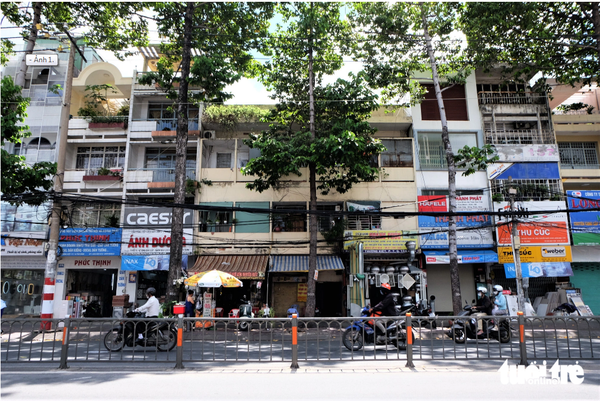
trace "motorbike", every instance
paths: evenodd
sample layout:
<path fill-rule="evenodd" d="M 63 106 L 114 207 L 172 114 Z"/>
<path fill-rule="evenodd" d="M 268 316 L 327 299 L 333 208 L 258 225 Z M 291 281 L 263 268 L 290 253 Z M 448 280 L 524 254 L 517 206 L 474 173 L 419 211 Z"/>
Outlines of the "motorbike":
<path fill-rule="evenodd" d="M 477 325 L 477 319 L 468 317 L 478 312 L 470 305 L 465 305 L 464 309 L 457 315 L 461 318 L 451 322 L 451 329 L 445 333 L 457 343 L 461 344 L 465 342 L 467 338 L 472 339 L 494 339 L 504 343 L 510 342 L 511 337 L 511 328 L 507 317 L 497 317 L 492 318 L 482 317 L 477 318 L 483 318 L 483 334 L 477 335 L 478 330 Z"/>
<path fill-rule="evenodd" d="M 430 304 L 426 305 L 423 301 L 416 305 L 412 301 L 412 297 L 408 296 L 403 297 L 402 305 L 396 305 L 396 308 L 398 315 L 403 316 L 410 312 L 413 318 L 412 323 L 412 327 L 423 327 L 427 328 L 431 325 L 433 329 L 437 328 L 437 324 L 435 320 L 419 319 L 419 317 L 436 317 L 432 307 L 436 297 L 432 295 Z"/>
<path fill-rule="evenodd" d="M 144 321 L 126 320 L 121 322 L 107 333 L 104 338 L 104 344 L 107 350 L 111 352 L 117 352 L 122 350 L 124 346 L 133 347 L 138 346 L 151 347 L 155 347 L 160 351 L 166 352 L 171 350 L 175 347 L 177 340 L 177 333 L 174 324 L 168 322 Z M 140 313 L 131 311 L 125 315 L 129 318 L 141 318 L 144 316 Z M 143 338 L 138 338 L 140 333 Z"/>
<path fill-rule="evenodd" d="M 102 317 L 102 310 L 100 305 L 98 301 L 91 301 L 91 302 L 87 304 L 83 312 L 83 316 L 86 317 Z"/>
<path fill-rule="evenodd" d="M 401 329 L 405 319 L 401 317 L 390 318 L 391 322 L 386 329 L 386 340 L 382 342 L 377 341 L 377 330 L 374 319 L 367 319 L 378 315 L 376 314 L 369 314 L 369 307 L 364 307 L 361 312 L 361 315 L 364 319 L 354 321 L 344 332 L 342 340 L 345 347 L 351 351 L 357 351 L 361 349 L 364 344 L 391 344 L 402 350 L 406 350 L 406 333 Z"/>
<path fill-rule="evenodd" d="M 250 329 L 251 323 L 250 319 L 254 318 L 254 314 L 252 311 L 252 306 L 251 302 L 244 297 L 241 301 L 243 302 L 239 307 L 239 316 L 238 316 L 241 320 L 237 322 L 240 330 L 246 331 Z"/>

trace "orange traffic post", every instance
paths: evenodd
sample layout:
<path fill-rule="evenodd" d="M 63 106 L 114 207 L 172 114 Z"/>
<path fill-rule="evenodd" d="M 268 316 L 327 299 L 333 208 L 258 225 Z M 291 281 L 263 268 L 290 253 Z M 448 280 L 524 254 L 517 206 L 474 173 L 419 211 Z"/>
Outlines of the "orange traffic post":
<path fill-rule="evenodd" d="M 70 319 L 71 318 L 67 317 L 64 322 L 62 342 L 61 355 L 59 369 L 68 369 L 67 361 L 68 353 L 69 339 Z"/>
<path fill-rule="evenodd" d="M 175 369 L 184 369 L 183 362 L 183 326 L 184 328 L 183 314 L 178 314 L 177 331 L 177 341 L 176 358 L 176 362 Z M 169 324 L 174 324 L 173 322 Z"/>
<path fill-rule="evenodd" d="M 297 369 L 299 368 L 298 361 L 298 352 L 297 333 L 298 325 L 297 314 L 292 314 L 292 360 L 291 369 Z"/>
<path fill-rule="evenodd" d="M 517 312 L 518 317 L 519 333 L 519 341 L 520 355 L 521 357 L 519 365 L 528 366 L 527 356 L 527 352 L 525 340 L 524 323 L 524 315 L 522 311 Z"/>
<path fill-rule="evenodd" d="M 412 325 L 412 313 L 406 313 L 406 340 L 407 362 L 406 367 L 410 368 L 414 368 L 413 357 L 413 348 Z"/>

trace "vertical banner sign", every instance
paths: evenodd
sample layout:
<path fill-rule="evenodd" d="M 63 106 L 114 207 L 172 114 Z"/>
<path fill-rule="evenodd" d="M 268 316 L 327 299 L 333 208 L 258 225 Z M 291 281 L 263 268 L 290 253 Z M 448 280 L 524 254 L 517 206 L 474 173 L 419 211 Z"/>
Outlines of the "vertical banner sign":
<path fill-rule="evenodd" d="M 297 301 L 300 302 L 306 302 L 307 300 L 307 283 L 298 283 L 297 290 Z"/>
<path fill-rule="evenodd" d="M 595 246 L 600 245 L 600 211 L 584 211 L 588 209 L 596 209 L 600 208 L 600 191 L 573 191 L 567 191 L 567 201 L 568 209 L 573 211 L 569 213 L 571 225 L 571 231 L 574 245 L 586 245 Z"/>

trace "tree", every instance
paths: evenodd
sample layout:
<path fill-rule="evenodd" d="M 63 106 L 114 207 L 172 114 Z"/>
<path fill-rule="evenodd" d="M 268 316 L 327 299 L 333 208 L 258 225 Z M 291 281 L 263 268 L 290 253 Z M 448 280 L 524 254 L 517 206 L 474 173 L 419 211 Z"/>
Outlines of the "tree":
<path fill-rule="evenodd" d="M 595 2 L 467 2 L 460 9 L 460 27 L 466 36 L 474 61 L 486 67 L 502 65 L 505 73 L 517 78 L 530 77 L 539 71 L 543 73 L 543 79 L 552 76 L 560 83 L 573 85 L 578 82 L 585 84 L 599 83 L 600 63 L 600 4 Z"/>
<path fill-rule="evenodd" d="M 17 2 L 3 2 L 0 7 L 3 15 L 12 23 L 23 28 L 22 35 L 28 42 L 15 78 L 15 85 L 24 87 L 26 69 L 25 56 L 33 52 L 37 40 L 41 31 L 51 34 L 58 32 L 62 33 L 69 30 L 86 27 L 84 42 L 91 47 L 114 51 L 116 56 L 122 59 L 130 53 L 119 54 L 124 49 L 131 45 L 145 45 L 147 41 L 147 20 L 138 14 L 145 7 L 147 3 L 135 2 L 34 2 L 30 6 L 23 6 Z"/>
<path fill-rule="evenodd" d="M 53 178 L 56 171 L 56 163 L 42 162 L 29 166 L 25 162 L 25 157 L 11 154 L 3 148 L 1 152 L 1 162 L 2 176 L 1 183 L 3 199 L 13 204 L 27 203 L 31 205 L 41 205 L 47 198 L 47 192 L 53 187 Z M 15 85 L 10 76 L 6 76 L 2 79 L 1 96 L 1 147 L 7 142 L 18 144 L 25 138 L 30 137 L 29 127 L 23 124 L 27 115 L 26 110 L 29 105 L 29 99 L 21 96 L 21 87 Z"/>
<path fill-rule="evenodd" d="M 280 101 L 265 120 L 272 122 L 270 129 L 245 141 L 250 147 L 259 149 L 262 155 L 252 159 L 242 171 L 246 175 L 257 175 L 255 181 L 247 184 L 247 188 L 261 192 L 272 187 L 278 188 L 279 181 L 292 174 L 301 175 L 301 168 L 308 166 L 310 199 L 309 204 L 309 230 L 310 246 L 306 315 L 314 317 L 315 303 L 315 282 L 314 277 L 317 259 L 317 191 L 326 194 L 333 190 L 343 194 L 360 181 L 373 181 L 378 177 L 379 169 L 371 166 L 371 160 L 384 150 L 383 144 L 371 137 L 375 131 L 366 121 L 373 110 L 377 108 L 376 98 L 366 87 L 363 75 L 351 76 L 349 80 L 340 80 L 330 85 L 322 85 L 323 78 L 341 68 L 343 60 L 339 51 L 341 44 L 350 34 L 349 24 L 340 18 L 340 5 L 336 3 L 296 3 L 280 5 L 278 9 L 286 26 L 280 26 L 267 42 L 268 47 L 264 52 L 271 59 L 260 67 L 260 80 L 274 93 L 273 98 Z"/>
<path fill-rule="evenodd" d="M 475 149 L 465 149 L 458 155 L 454 155 L 449 138 L 447 121 L 442 92 L 457 83 L 463 83 L 473 67 L 465 57 L 460 41 L 453 39 L 451 35 L 455 30 L 457 19 L 457 3 L 395 3 L 380 2 L 376 3 L 356 3 L 350 17 L 354 27 L 363 33 L 353 48 L 355 56 L 364 62 L 370 85 L 382 89 L 386 99 L 400 98 L 406 94 L 411 94 L 411 103 L 421 101 L 424 90 L 414 77 L 418 74 L 430 74 L 433 85 L 440 116 L 442 138 L 448 170 L 449 202 L 450 217 L 448 230 L 450 269 L 450 275 L 453 309 L 455 316 L 462 309 L 457 254 L 456 214 L 456 161 L 463 161 L 474 173 L 474 168 L 492 161 L 487 159 L 487 153 L 477 153 Z"/>
<path fill-rule="evenodd" d="M 169 274 L 167 285 L 166 301 L 177 301 L 176 280 L 180 277 L 182 253 L 183 227 L 183 207 L 185 202 L 186 184 L 186 174 L 185 163 L 187 151 L 188 131 L 188 105 L 191 101 L 197 104 L 204 102 L 222 102 L 233 96 L 225 91 L 226 86 L 240 79 L 243 74 L 251 70 L 253 60 L 249 52 L 252 48 L 258 46 L 258 39 L 266 34 L 268 22 L 272 15 L 272 5 L 268 3 L 217 3 L 190 2 L 186 3 L 157 3 L 153 5 L 160 34 L 169 39 L 161 44 L 161 52 L 164 56 L 157 62 L 157 71 L 148 73 L 138 80 L 142 85 L 158 84 L 165 92 L 167 98 L 173 100 L 172 108 L 177 118 L 175 183 L 172 221 Z M 192 49 L 196 49 L 200 55 L 192 58 Z M 189 94 L 189 87 L 202 88 Z"/>

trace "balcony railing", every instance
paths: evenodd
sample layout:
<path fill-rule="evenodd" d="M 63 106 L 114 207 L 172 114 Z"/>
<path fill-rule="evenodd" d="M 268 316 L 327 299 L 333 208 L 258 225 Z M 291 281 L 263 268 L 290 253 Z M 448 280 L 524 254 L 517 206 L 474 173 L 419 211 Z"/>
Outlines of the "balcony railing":
<path fill-rule="evenodd" d="M 152 182 L 173 182 L 175 179 L 175 167 L 171 168 L 151 168 L 131 169 L 128 171 L 152 171 Z M 186 171 L 186 179 L 195 179 L 196 175 L 195 168 L 187 168 Z"/>
<path fill-rule="evenodd" d="M 160 119 L 156 120 L 152 119 L 148 119 L 148 121 L 156 121 L 157 125 L 157 131 L 175 131 L 177 128 L 177 119 Z M 193 119 L 188 119 L 188 130 L 198 130 L 199 124 L 199 118 Z"/>
<path fill-rule="evenodd" d="M 530 92 L 507 92 L 487 91 L 485 92 L 479 92 L 478 95 L 479 104 L 493 104 L 522 105 L 533 104 L 546 105 L 546 96 L 541 94 Z"/>
<path fill-rule="evenodd" d="M 485 130 L 486 144 L 503 145 L 507 145 L 514 144 L 518 145 L 531 144 L 556 144 L 556 141 L 553 132 L 549 130 L 521 130 L 495 131 L 489 131 Z"/>
<path fill-rule="evenodd" d="M 55 162 L 55 149 L 43 150 L 32 150 L 28 149 L 25 155 L 24 154 L 26 163 L 31 164 L 41 162 Z"/>

